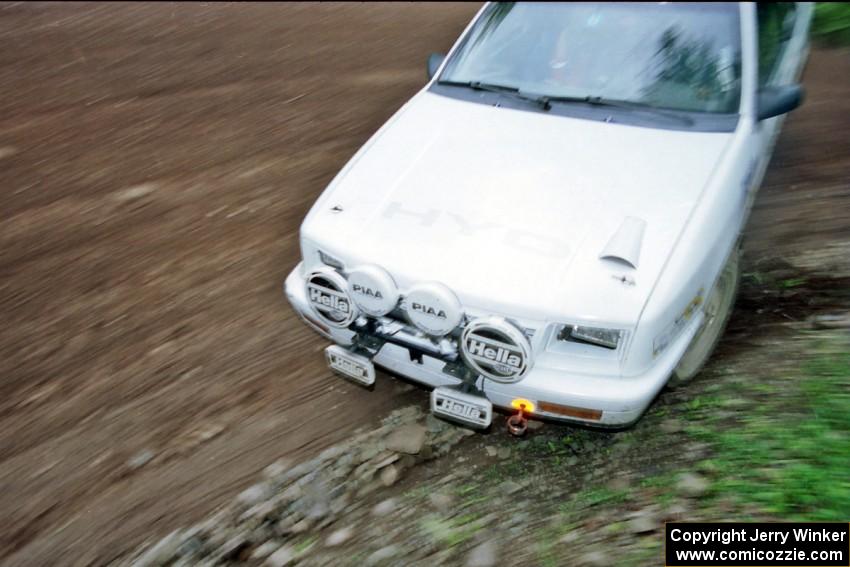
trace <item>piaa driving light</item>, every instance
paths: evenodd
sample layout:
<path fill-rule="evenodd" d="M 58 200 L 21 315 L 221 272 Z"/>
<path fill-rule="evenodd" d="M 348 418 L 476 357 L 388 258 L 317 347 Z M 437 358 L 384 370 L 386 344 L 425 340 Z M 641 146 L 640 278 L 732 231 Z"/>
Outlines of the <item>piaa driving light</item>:
<path fill-rule="evenodd" d="M 616 349 L 622 337 L 622 330 L 590 327 L 574 325 L 564 327 L 559 334 L 558 338 L 561 340 L 569 340 L 589 343 L 611 349 Z"/>

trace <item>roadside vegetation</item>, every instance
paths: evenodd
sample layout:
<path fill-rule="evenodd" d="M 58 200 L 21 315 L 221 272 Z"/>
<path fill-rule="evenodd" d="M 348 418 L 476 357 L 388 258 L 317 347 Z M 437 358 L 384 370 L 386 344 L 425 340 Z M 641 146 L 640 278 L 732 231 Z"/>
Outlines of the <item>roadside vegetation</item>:
<path fill-rule="evenodd" d="M 743 504 L 755 505 L 765 512 L 789 521 L 844 521 L 850 506 L 850 483 L 846 471 L 850 450 L 850 358 L 848 341 L 816 334 L 810 338 L 809 358 L 801 367 L 749 382 L 738 382 L 736 389 L 719 396 L 696 398 L 695 402 L 703 402 L 693 414 L 694 424 L 687 429 L 690 436 L 712 445 L 713 457 L 700 463 L 700 468 L 717 479 L 711 490 L 711 502 L 728 496 Z M 728 416 L 715 410 L 735 400 L 735 416 Z"/>
<path fill-rule="evenodd" d="M 816 4 L 814 18 L 812 24 L 812 36 L 827 45 L 837 46 L 850 45 L 850 4 L 842 2 L 821 2 Z"/>

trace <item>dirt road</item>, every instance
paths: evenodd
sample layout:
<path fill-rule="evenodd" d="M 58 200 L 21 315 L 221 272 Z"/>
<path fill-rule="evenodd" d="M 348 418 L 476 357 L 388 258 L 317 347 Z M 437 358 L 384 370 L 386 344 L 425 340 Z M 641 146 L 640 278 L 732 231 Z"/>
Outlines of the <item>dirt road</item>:
<path fill-rule="evenodd" d="M 297 457 L 313 453 L 392 408 L 403 391 L 384 380 L 372 394 L 331 378 L 321 359 L 322 342 L 298 322 L 282 296 L 282 280 L 299 259 L 297 228 L 309 205 L 358 147 L 424 82 L 427 53 L 448 48 L 476 6 L 311 5 L 0 5 L 0 203 L 0 282 L 0 377 L 0 554 L 9 564 L 104 561 L 139 543 L 144 536 L 207 512 L 243 487 L 255 472 L 283 455 Z"/>
<path fill-rule="evenodd" d="M 245 487 L 259 470 L 282 455 L 301 459 L 402 403 L 425 397 L 396 381 L 380 380 L 373 394 L 331 378 L 319 354 L 325 345 L 296 320 L 280 292 L 283 278 L 298 260 L 297 226 L 312 202 L 348 158 L 423 83 L 426 54 L 447 49 L 476 9 L 477 5 L 186 5 L 0 4 L 0 315 L 0 559 L 8 564 L 103 563 L 136 546 L 146 537 L 198 519 Z M 835 85 L 835 77 L 850 77 L 846 54 L 817 53 L 809 68 L 810 103 L 791 119 L 751 225 L 750 254 L 828 241 L 846 246 L 848 140 L 839 124 L 848 124 L 850 84 Z"/>

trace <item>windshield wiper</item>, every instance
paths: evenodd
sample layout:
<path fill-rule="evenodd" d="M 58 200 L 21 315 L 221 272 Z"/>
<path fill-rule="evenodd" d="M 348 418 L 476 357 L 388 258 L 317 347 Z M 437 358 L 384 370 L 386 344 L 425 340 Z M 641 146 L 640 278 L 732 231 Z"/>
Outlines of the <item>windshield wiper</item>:
<path fill-rule="evenodd" d="M 519 87 L 489 83 L 478 81 L 459 81 L 441 80 L 437 84 L 450 86 L 465 87 L 475 90 L 507 94 L 516 98 L 539 105 L 543 110 L 548 111 L 552 108 L 552 102 L 581 103 L 599 107 L 613 107 L 648 112 L 674 120 L 689 126 L 694 125 L 694 120 L 688 116 L 659 109 L 643 103 L 604 98 L 599 96 L 560 96 L 538 95 L 522 92 Z"/>
<path fill-rule="evenodd" d="M 502 85 L 477 81 L 458 81 L 440 80 L 436 84 L 449 86 L 464 87 L 475 90 L 506 94 L 522 100 L 536 104 L 548 111 L 548 102 L 542 97 L 534 95 L 523 94 L 518 87 L 506 85 Z"/>
<path fill-rule="evenodd" d="M 621 108 L 649 112 L 675 120 L 690 126 L 694 125 L 694 120 L 688 116 L 667 111 L 642 103 L 611 99 L 604 98 L 599 96 L 549 96 L 543 95 L 538 98 L 544 109 L 548 111 L 551 107 L 551 102 L 584 103 L 593 106 Z"/>

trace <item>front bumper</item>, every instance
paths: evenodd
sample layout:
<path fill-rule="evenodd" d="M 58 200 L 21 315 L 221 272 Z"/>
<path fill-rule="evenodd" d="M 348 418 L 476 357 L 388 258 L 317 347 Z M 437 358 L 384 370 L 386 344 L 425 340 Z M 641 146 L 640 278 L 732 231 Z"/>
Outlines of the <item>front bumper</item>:
<path fill-rule="evenodd" d="M 503 384 L 482 378 L 481 390 L 494 406 L 510 409 L 512 400 L 520 398 L 534 402 L 535 408 L 534 415 L 550 419 L 614 427 L 628 426 L 639 418 L 665 384 L 699 327 L 702 315 L 694 318 L 645 374 L 630 377 L 586 375 L 558 370 L 535 365 L 519 383 Z M 459 385 L 461 380 L 443 372 L 444 360 L 423 355 L 421 363 L 412 361 L 407 348 L 387 342 L 373 358 L 374 363 L 397 374 L 433 387 Z M 284 287 L 287 298 L 295 311 L 309 326 L 322 335 L 340 345 L 350 346 L 355 333 L 351 330 L 330 328 L 316 320 L 307 301 L 300 263 L 286 278 Z"/>

